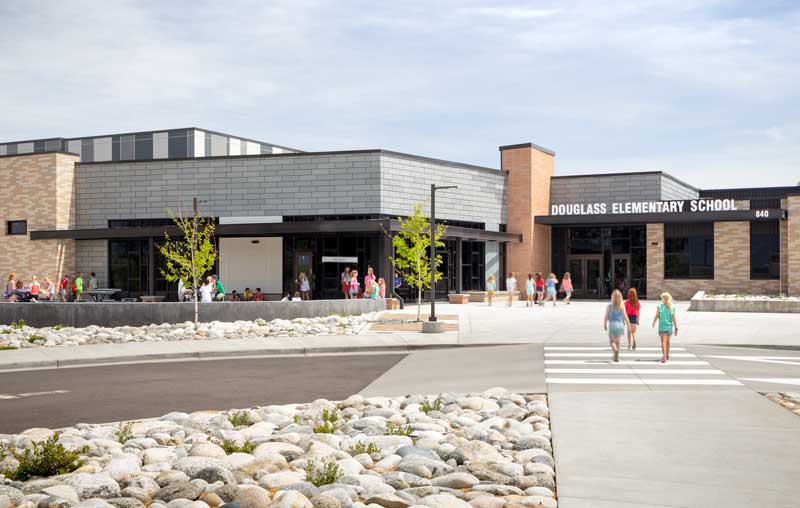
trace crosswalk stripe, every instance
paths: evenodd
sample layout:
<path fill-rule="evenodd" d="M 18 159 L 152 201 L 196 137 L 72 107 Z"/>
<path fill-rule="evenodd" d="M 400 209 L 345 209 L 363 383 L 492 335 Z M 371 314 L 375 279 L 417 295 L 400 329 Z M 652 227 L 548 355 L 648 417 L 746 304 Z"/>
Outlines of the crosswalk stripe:
<path fill-rule="evenodd" d="M 731 379 L 651 379 L 629 378 L 618 378 L 614 379 L 608 378 L 546 378 L 546 383 L 551 384 L 586 384 L 609 385 L 635 385 L 639 384 L 646 385 L 688 385 L 739 386 L 743 385 L 739 381 Z"/>
<path fill-rule="evenodd" d="M 634 374 L 655 375 L 726 375 L 723 371 L 715 369 L 680 369 L 658 368 L 629 368 L 624 368 L 618 369 L 609 369 L 587 368 L 583 369 L 577 368 L 545 368 L 545 374 L 612 374 L 616 375 L 630 373 Z"/>
<path fill-rule="evenodd" d="M 578 353 L 549 353 L 545 352 L 543 356 L 552 358 L 559 357 L 581 357 L 585 358 L 608 357 L 610 354 L 610 350 L 607 352 L 602 352 L 594 353 L 596 352 Z M 622 351 L 620 355 L 629 358 L 660 358 L 662 353 L 643 353 Z M 690 353 L 671 353 L 669 357 L 684 358 L 693 358 L 697 356 Z"/>
<path fill-rule="evenodd" d="M 580 346 L 544 346 L 544 351 L 611 351 L 611 348 L 607 346 L 603 347 L 603 346 L 584 347 Z M 661 351 L 661 347 L 638 347 L 636 351 Z M 685 348 L 675 347 L 671 347 L 670 351 L 686 351 Z"/>
<path fill-rule="evenodd" d="M 598 365 L 609 364 L 609 360 L 571 360 L 549 359 L 544 360 L 545 365 Z M 671 360 L 665 365 L 678 366 L 692 366 L 709 365 L 708 362 L 701 360 Z M 626 361 L 624 355 L 620 359 L 620 364 L 629 365 L 643 365 L 652 364 L 661 366 L 662 364 L 656 360 Z"/>
<path fill-rule="evenodd" d="M 795 385 L 800 386 L 800 378 L 742 378 L 742 380 L 747 381 L 767 383 L 776 384 L 780 384 Z"/>

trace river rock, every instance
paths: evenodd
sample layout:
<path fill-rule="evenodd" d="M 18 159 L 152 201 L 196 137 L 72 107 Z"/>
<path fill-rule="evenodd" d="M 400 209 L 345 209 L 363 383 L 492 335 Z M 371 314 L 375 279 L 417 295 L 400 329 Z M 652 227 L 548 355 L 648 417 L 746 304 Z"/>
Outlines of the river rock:
<path fill-rule="evenodd" d="M 107 475 L 101 474 L 97 474 L 79 473 L 79 474 L 69 477 L 64 481 L 69 485 L 74 488 L 80 500 L 85 500 L 93 498 L 100 498 L 102 499 L 115 497 L 119 497 L 120 492 L 120 488 L 117 482 Z"/>
<path fill-rule="evenodd" d="M 271 502 L 269 494 L 266 490 L 258 486 L 252 485 L 239 485 L 240 492 L 237 499 L 240 506 L 240 508 L 267 508 Z"/>
<path fill-rule="evenodd" d="M 167 502 L 177 499 L 183 499 L 194 500 L 198 498 L 203 491 L 203 488 L 191 482 L 186 481 L 184 482 L 175 482 L 161 488 L 153 497 Z"/>

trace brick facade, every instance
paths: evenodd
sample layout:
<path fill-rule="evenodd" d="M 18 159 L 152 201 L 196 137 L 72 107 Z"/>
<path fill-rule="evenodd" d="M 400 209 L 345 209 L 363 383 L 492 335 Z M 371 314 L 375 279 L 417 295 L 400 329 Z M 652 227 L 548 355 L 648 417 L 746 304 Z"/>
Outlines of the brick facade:
<path fill-rule="evenodd" d="M 534 224 L 535 215 L 549 215 L 550 195 L 550 183 L 554 170 L 554 155 L 531 145 L 523 145 L 514 147 L 501 148 L 501 169 L 508 173 L 507 186 L 508 201 L 507 208 L 508 219 L 507 232 L 522 234 L 522 243 L 508 243 L 506 263 L 507 272 L 515 272 L 518 278 L 524 274 L 540 271 L 546 274 L 551 270 L 551 226 Z"/>
<path fill-rule="evenodd" d="M 39 230 L 70 229 L 75 226 L 74 191 L 74 167 L 78 156 L 62 153 L 38 153 L 0 157 L 0 186 L 8 196 L 14 196 L 0 211 L 0 272 L 4 276 L 10 272 L 15 272 L 18 279 L 28 283 L 35 274 L 42 283 L 47 276 L 56 284 L 64 273 L 72 274 L 75 269 L 75 242 L 71 240 L 45 240 L 31 241 L 28 235 L 7 235 L 7 221 L 26 220 L 28 232 Z"/>
<path fill-rule="evenodd" d="M 647 299 L 658 299 L 662 292 L 670 292 L 674 298 L 683 300 L 691 298 L 698 290 L 721 293 L 743 293 L 777 295 L 780 291 L 779 280 L 750 280 L 750 229 L 749 222 L 715 222 L 714 227 L 714 279 L 664 279 L 664 224 L 647 224 Z"/>

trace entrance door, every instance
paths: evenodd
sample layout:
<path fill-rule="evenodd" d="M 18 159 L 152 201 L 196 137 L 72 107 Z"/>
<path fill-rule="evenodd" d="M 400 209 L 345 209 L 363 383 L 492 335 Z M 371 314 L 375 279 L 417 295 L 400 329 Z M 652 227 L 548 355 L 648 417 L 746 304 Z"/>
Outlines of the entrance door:
<path fill-rule="evenodd" d="M 601 292 L 602 257 L 598 255 L 583 255 L 581 256 L 573 256 L 568 259 L 567 267 L 570 273 L 573 286 L 573 296 L 577 298 L 600 298 Z"/>
<path fill-rule="evenodd" d="M 630 255 L 612 255 L 611 279 L 612 289 L 617 289 L 621 291 L 624 298 L 630 286 Z"/>
<path fill-rule="evenodd" d="M 305 274 L 309 281 L 312 292 L 312 295 L 315 288 L 315 280 L 313 271 L 314 261 L 314 255 L 313 251 L 307 250 L 299 250 L 295 252 L 294 263 L 294 278 L 292 285 L 294 291 L 299 291 L 300 289 L 298 278 L 301 272 Z"/>

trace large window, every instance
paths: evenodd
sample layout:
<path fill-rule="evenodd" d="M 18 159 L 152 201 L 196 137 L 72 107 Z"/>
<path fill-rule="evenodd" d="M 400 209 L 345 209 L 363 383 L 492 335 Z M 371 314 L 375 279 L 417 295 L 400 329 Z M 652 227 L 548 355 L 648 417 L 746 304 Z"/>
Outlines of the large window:
<path fill-rule="evenodd" d="M 690 224 L 664 224 L 664 278 L 709 279 L 714 279 L 714 227 L 713 223 L 694 223 Z"/>
<path fill-rule="evenodd" d="M 750 222 L 750 279 L 779 279 L 780 275 L 780 244 L 779 221 Z"/>

